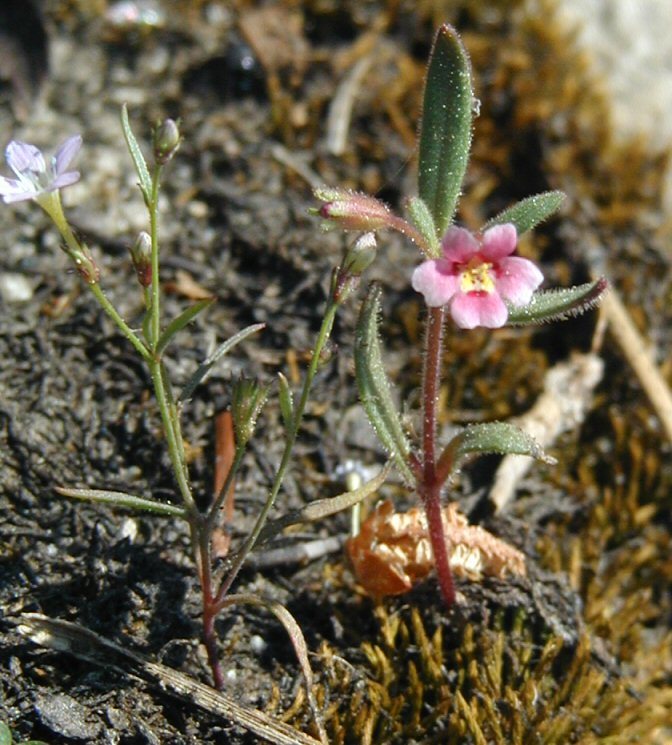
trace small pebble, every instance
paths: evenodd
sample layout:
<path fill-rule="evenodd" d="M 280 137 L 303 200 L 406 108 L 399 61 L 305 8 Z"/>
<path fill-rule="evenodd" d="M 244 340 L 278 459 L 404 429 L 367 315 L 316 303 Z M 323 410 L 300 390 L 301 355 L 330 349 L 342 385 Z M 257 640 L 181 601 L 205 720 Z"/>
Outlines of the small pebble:
<path fill-rule="evenodd" d="M 6 303 L 19 303 L 29 301 L 33 296 L 33 284 L 25 275 L 13 272 L 5 272 L 0 275 L 0 296 Z"/>

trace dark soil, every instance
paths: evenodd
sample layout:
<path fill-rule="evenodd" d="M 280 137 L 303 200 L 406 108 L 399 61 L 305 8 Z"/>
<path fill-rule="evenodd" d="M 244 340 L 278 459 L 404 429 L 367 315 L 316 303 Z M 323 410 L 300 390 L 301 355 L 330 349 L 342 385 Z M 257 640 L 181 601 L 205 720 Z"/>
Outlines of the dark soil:
<path fill-rule="evenodd" d="M 472 54 L 481 109 L 461 218 L 473 226 L 518 199 L 546 188 L 563 188 L 570 194 L 566 214 L 541 229 L 523 248 L 540 259 L 550 286 L 586 281 L 597 258 L 624 296 L 640 329 L 647 329 L 668 380 L 670 369 L 669 255 L 660 250 L 659 186 L 664 163 L 637 145 L 614 145 L 603 105 L 564 37 L 547 32 L 550 2 L 523 13 L 517 2 L 454 3 L 429 11 L 421 3 L 289 2 L 257 4 L 179 0 L 136 3 L 141 19 L 120 23 L 106 0 L 6 0 L 0 15 L 0 119 L 4 142 L 18 138 L 52 151 L 70 134 L 82 133 L 81 181 L 64 193 L 68 213 L 100 261 L 103 288 L 127 319 L 138 324 L 142 305 L 127 251 L 146 218 L 119 124 L 120 106 L 127 101 L 136 134 L 146 145 L 152 124 L 167 115 L 180 119 L 184 142 L 165 179 L 161 220 L 166 315 L 173 318 L 191 302 L 183 288 L 185 273 L 218 301 L 181 335 L 168 356 L 169 370 L 178 388 L 216 344 L 252 322 L 268 326 L 228 355 L 186 407 L 183 419 L 196 493 L 206 502 L 213 489 L 214 415 L 230 405 L 230 381 L 241 373 L 270 383 L 283 370 L 295 389 L 314 341 L 331 273 L 347 240 L 319 231 L 310 187 L 322 183 L 375 192 L 397 209 L 414 189 L 414 145 L 423 69 L 436 22 L 456 22 Z M 613 342 L 601 350 L 608 369 L 583 428 L 567 432 L 552 450 L 560 465 L 536 467 L 520 486 L 518 500 L 497 516 L 486 499 L 496 460 L 468 466 L 453 494 L 470 518 L 527 553 L 528 578 L 460 584 L 461 604 L 446 616 L 433 578 L 405 597 L 376 604 L 358 588 L 341 551 L 303 565 L 288 559 L 263 568 L 263 553 L 243 571 L 235 589 L 281 602 L 294 614 L 307 639 L 328 731 L 334 742 L 663 742 L 671 718 L 670 449 L 639 384 Z M 236 724 L 125 670 L 34 645 L 16 628 L 25 612 L 70 621 L 206 683 L 210 678 L 200 640 L 200 599 L 187 532 L 179 520 L 139 516 L 60 498 L 53 487 L 66 485 L 127 491 L 168 501 L 177 500 L 147 372 L 69 267 L 54 231 L 34 204 L 2 208 L 0 356 L 0 629 L 0 719 L 12 727 L 17 741 L 31 737 L 51 743 L 243 743 L 260 741 Z M 595 313 L 553 327 L 451 337 L 447 356 L 446 425 L 519 416 L 535 402 L 549 366 L 591 346 Z M 352 369 L 352 341 L 359 296 L 338 315 L 331 359 L 322 369 L 275 515 L 344 489 L 337 468 L 350 458 L 368 465 L 384 460 L 358 405 Z M 218 626 L 229 694 L 239 703 L 281 717 L 313 735 L 296 658 L 281 625 L 263 611 L 241 606 L 222 615 Z M 396 236 L 385 236 L 370 275 L 384 282 L 386 365 L 413 409 L 417 403 L 420 304 L 408 281 L 417 251 Z M 276 394 L 271 396 L 236 487 L 235 541 L 245 535 L 262 503 L 284 442 Z M 357 97 L 343 154 L 329 152 L 328 109 L 346 74 L 368 53 L 373 59 Z M 283 547 L 348 533 L 348 516 L 341 515 L 282 538 Z M 393 478 L 383 494 L 405 508 L 414 501 Z"/>

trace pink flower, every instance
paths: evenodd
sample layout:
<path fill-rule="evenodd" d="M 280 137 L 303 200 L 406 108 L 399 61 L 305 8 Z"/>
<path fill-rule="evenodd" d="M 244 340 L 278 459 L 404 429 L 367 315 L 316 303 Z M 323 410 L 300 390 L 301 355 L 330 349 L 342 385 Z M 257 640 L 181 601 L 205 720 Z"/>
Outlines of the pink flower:
<path fill-rule="evenodd" d="M 424 261 L 412 274 L 412 287 L 424 295 L 427 306 L 438 307 L 448 304 L 453 319 L 459 328 L 470 329 L 480 326 L 497 329 L 506 323 L 508 312 L 505 301 L 516 307 L 527 305 L 530 301 L 533 293 L 543 280 L 543 274 L 530 260 L 511 256 L 516 249 L 517 235 L 515 225 L 509 223 L 488 228 L 481 236 L 475 236 L 463 228 L 451 227 L 446 233 L 442 241 L 443 258 Z"/>
<path fill-rule="evenodd" d="M 8 164 L 17 178 L 13 179 L 0 177 L 0 195 L 6 203 L 34 199 L 39 202 L 41 197 L 76 182 L 80 176 L 79 172 L 67 170 L 79 151 L 82 143 L 82 136 L 76 135 L 67 139 L 47 164 L 41 151 L 33 145 L 18 141 L 11 141 L 4 152 Z"/>

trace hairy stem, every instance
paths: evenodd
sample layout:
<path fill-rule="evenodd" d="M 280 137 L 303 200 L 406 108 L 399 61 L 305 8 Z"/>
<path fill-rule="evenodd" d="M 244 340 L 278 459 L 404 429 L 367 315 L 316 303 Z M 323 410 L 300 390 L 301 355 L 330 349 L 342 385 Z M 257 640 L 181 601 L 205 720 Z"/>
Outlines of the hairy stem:
<path fill-rule="evenodd" d="M 437 472 L 436 451 L 437 407 L 439 390 L 445 307 L 429 308 L 426 331 L 422 397 L 423 406 L 422 461 L 418 474 L 417 489 L 424 505 L 428 523 L 430 537 L 440 589 L 445 603 L 450 608 L 455 601 L 455 591 L 441 515 L 441 491 L 442 483 Z"/>

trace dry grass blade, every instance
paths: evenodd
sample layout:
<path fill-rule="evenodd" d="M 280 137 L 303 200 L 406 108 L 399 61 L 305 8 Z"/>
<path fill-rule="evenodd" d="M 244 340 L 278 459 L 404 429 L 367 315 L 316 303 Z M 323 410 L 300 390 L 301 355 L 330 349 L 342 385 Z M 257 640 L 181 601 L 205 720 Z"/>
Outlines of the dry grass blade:
<path fill-rule="evenodd" d="M 234 594 L 226 597 L 221 607 L 242 603 L 264 608 L 275 615 L 278 620 L 282 623 L 289 636 L 305 680 L 307 698 L 312 712 L 314 720 L 319 732 L 322 745 L 329 745 L 323 719 L 314 694 L 314 679 L 308 656 L 308 650 L 303 633 L 299 625 L 292 615 L 284 606 L 277 602 L 265 600 L 254 595 L 246 594 Z"/>
<path fill-rule="evenodd" d="M 40 646 L 67 652 L 77 657 L 105 667 L 113 667 L 121 672 L 154 684 L 162 690 L 190 702 L 214 715 L 223 717 L 236 723 L 266 741 L 280 745 L 323 745 L 319 741 L 294 729 L 288 725 L 257 710 L 244 707 L 228 696 L 171 668 L 151 661 L 145 657 L 118 645 L 74 623 L 51 619 L 40 614 L 29 613 L 21 615 L 18 625 L 18 631 Z"/>

